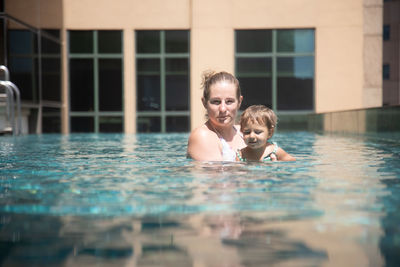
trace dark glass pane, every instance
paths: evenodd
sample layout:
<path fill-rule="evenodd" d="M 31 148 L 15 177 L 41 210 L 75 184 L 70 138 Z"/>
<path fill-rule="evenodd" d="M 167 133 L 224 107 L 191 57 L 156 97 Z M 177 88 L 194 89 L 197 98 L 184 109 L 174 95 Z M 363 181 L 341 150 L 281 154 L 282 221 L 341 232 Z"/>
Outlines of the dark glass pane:
<path fill-rule="evenodd" d="M 245 74 L 267 74 L 271 75 L 272 71 L 272 59 L 270 58 L 236 58 L 236 67 L 237 73 L 238 75 Z"/>
<path fill-rule="evenodd" d="M 39 94 L 39 80 L 43 78 L 39 76 L 39 58 L 35 58 L 33 62 L 34 62 L 34 70 L 33 87 L 33 98 L 35 102 L 38 102 Z"/>
<path fill-rule="evenodd" d="M 278 52 L 314 52 L 314 30 L 308 29 L 304 29 L 300 30 L 277 30 L 277 48 Z"/>
<path fill-rule="evenodd" d="M 278 80 L 277 84 L 278 92 L 277 91 L 278 110 L 313 110 L 313 93 L 314 71 L 314 57 L 286 57 L 284 58 L 278 58 L 277 62 L 278 74 Z"/>
<path fill-rule="evenodd" d="M 72 53 L 93 53 L 93 32 L 91 31 L 70 31 L 69 34 L 69 52 Z"/>
<path fill-rule="evenodd" d="M 313 78 L 282 77 L 277 79 L 277 86 L 278 90 L 277 95 L 277 110 L 313 110 Z"/>
<path fill-rule="evenodd" d="M 236 52 L 240 53 L 253 52 L 272 52 L 272 30 L 236 30 Z"/>
<path fill-rule="evenodd" d="M 188 73 L 189 65 L 189 60 L 186 58 L 173 58 L 171 59 L 169 58 L 165 60 L 166 72 L 173 72 Z"/>
<path fill-rule="evenodd" d="M 390 40 L 390 25 L 384 25 L 383 28 L 383 40 L 385 41 Z"/>
<path fill-rule="evenodd" d="M 157 75 L 138 75 L 137 80 L 137 107 L 139 111 L 152 110 L 160 110 L 160 77 Z"/>
<path fill-rule="evenodd" d="M 121 111 L 122 109 L 122 59 L 99 59 L 99 107 L 101 111 Z"/>
<path fill-rule="evenodd" d="M 42 125 L 42 132 L 45 133 L 60 133 L 61 131 L 61 113 L 59 108 L 45 108 L 47 107 L 43 108 Z"/>
<path fill-rule="evenodd" d="M 92 117 L 73 117 L 72 115 L 71 119 L 70 128 L 71 132 L 94 132 L 94 118 Z"/>
<path fill-rule="evenodd" d="M 137 71 L 140 72 L 150 72 L 159 74 L 160 72 L 160 59 L 137 59 Z"/>
<path fill-rule="evenodd" d="M 158 31 L 136 31 L 136 45 L 137 53 L 159 53 L 160 51 L 160 32 Z"/>
<path fill-rule="evenodd" d="M 51 35 L 56 38 L 59 39 L 60 39 L 60 30 L 58 29 L 42 29 L 42 33 L 43 32 L 47 34 Z"/>
<path fill-rule="evenodd" d="M 141 133 L 148 132 L 160 132 L 161 130 L 161 121 L 160 117 L 138 117 L 137 120 L 137 132 Z"/>
<path fill-rule="evenodd" d="M 165 48 L 167 53 L 187 53 L 189 50 L 189 32 L 185 30 L 181 30 L 177 31 L 165 31 Z"/>
<path fill-rule="evenodd" d="M 122 49 L 122 32 L 120 31 L 98 31 L 98 52 L 101 53 L 121 53 Z"/>
<path fill-rule="evenodd" d="M 27 30 L 9 30 L 8 35 L 9 33 L 9 48 L 10 54 L 34 54 L 34 39 L 33 34 L 31 31 Z"/>
<path fill-rule="evenodd" d="M 243 110 L 249 106 L 257 104 L 262 104 L 267 106 L 271 108 L 272 106 L 272 78 L 239 78 L 241 88 L 243 97 L 243 101 L 240 109 Z"/>
<path fill-rule="evenodd" d="M 187 75 L 166 75 L 166 110 L 189 110 L 189 84 Z"/>
<path fill-rule="evenodd" d="M 187 116 L 178 116 L 180 117 L 172 116 L 168 116 L 166 119 L 166 131 L 169 132 L 188 132 L 189 130 L 189 117 Z"/>
<path fill-rule="evenodd" d="M 99 131 L 104 133 L 108 133 L 115 132 L 119 133 L 123 131 L 122 117 L 100 117 L 100 122 Z"/>
<path fill-rule="evenodd" d="M 33 65 L 34 61 L 30 58 L 16 58 L 12 57 L 9 59 L 10 65 L 9 63 L 10 80 L 20 89 L 21 99 L 26 100 L 33 100 L 34 96 L 33 92 L 35 79 L 34 80 L 35 74 Z"/>
<path fill-rule="evenodd" d="M 93 65 L 93 59 L 70 59 L 69 69 L 70 75 L 70 105 L 71 111 L 94 111 L 94 88 Z"/>
<path fill-rule="evenodd" d="M 383 78 L 383 80 L 390 80 L 390 64 L 385 64 L 384 63 L 382 72 Z"/>
<path fill-rule="evenodd" d="M 60 133 L 61 131 L 61 122 L 60 117 L 53 117 L 43 116 L 42 119 L 42 132 L 45 133 Z"/>
<path fill-rule="evenodd" d="M 61 48 L 60 44 L 44 36 L 42 36 L 41 43 L 42 54 L 55 54 L 60 55 Z M 53 30 L 51 31 L 53 34 L 57 34 L 57 39 L 59 35 L 59 30 Z"/>
<path fill-rule="evenodd" d="M 61 101 L 61 60 L 58 58 L 42 58 L 42 99 L 46 100 L 57 101 Z"/>
<path fill-rule="evenodd" d="M 6 24 L 6 20 L 4 17 L 0 17 L 0 40 L 6 40 L 6 34 L 7 30 L 5 26 Z M 1 52 L 0 53 L 0 65 L 6 65 L 6 64 L 5 60 L 7 56 L 5 53 Z M 0 41 L 0 51 L 5 51 L 5 48 L 6 44 L 4 41 Z M 4 80 L 4 76 L 3 78 L 4 72 L 0 72 L 0 79 Z M 2 0 L 0 0 L 0 1 L 4 1 Z M 1 5 L 0 8 L 1 10 Z"/>
<path fill-rule="evenodd" d="M 314 57 L 281 57 L 277 59 L 277 72 L 278 76 L 282 77 L 286 77 L 309 78 L 314 78 Z"/>

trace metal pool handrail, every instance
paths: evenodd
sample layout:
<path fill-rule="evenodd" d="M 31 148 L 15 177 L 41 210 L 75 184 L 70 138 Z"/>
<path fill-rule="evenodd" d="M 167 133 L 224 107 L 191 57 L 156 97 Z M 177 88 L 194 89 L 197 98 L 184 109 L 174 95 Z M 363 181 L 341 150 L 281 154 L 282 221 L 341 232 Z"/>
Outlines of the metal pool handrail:
<path fill-rule="evenodd" d="M 4 71 L 5 75 L 5 80 L 0 80 L 0 85 L 5 87 L 7 91 L 7 108 L 11 111 L 11 115 L 12 127 L 13 135 L 17 135 L 21 134 L 22 123 L 21 120 L 21 110 L 20 95 L 20 91 L 16 85 L 10 81 L 9 80 L 9 71 L 7 67 L 3 65 L 0 65 L 0 70 Z M 17 107 L 17 127 L 15 127 L 14 109 L 14 94 L 16 99 Z M 10 96 L 10 100 L 8 96 L 8 94 Z"/>
<path fill-rule="evenodd" d="M 10 79 L 9 75 L 9 71 L 7 67 L 3 65 L 0 65 L 0 70 L 2 70 L 5 74 L 5 81 L 9 81 Z"/>

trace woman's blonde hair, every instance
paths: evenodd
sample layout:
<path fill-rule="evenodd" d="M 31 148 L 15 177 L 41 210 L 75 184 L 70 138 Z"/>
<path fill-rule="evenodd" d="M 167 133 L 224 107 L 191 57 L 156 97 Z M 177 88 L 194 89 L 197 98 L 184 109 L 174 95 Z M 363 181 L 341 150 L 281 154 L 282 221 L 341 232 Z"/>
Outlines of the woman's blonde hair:
<path fill-rule="evenodd" d="M 245 128 L 247 124 L 257 122 L 258 124 L 266 126 L 272 134 L 277 124 L 277 117 L 274 111 L 271 109 L 263 105 L 252 105 L 247 108 L 242 114 L 240 118 L 240 122 L 241 130 Z"/>
<path fill-rule="evenodd" d="M 240 87 L 239 82 L 236 77 L 229 73 L 224 71 L 218 72 L 209 70 L 202 73 L 202 82 L 201 87 L 203 90 L 203 95 L 204 101 L 208 101 L 210 96 L 210 87 L 218 82 L 222 81 L 226 81 L 230 82 L 234 84 L 236 88 L 236 95 L 238 100 L 240 99 L 241 95 L 241 91 Z"/>

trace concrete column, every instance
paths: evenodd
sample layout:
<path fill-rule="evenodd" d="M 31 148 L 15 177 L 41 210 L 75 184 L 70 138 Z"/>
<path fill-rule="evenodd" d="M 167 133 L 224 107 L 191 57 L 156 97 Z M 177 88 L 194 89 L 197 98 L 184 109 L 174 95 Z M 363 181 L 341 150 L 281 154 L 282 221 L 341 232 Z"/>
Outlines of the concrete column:
<path fill-rule="evenodd" d="M 382 106 L 382 51 L 383 10 L 383 0 L 364 0 L 363 5 L 363 66 L 364 70 L 363 74 L 363 97 L 362 101 L 364 109 L 365 108 Z"/>
<path fill-rule="evenodd" d="M 123 73 L 124 77 L 124 81 L 123 85 L 124 89 L 123 97 L 124 101 L 124 132 L 128 134 L 135 133 L 136 131 L 136 92 L 135 61 L 135 57 L 134 53 L 135 49 L 135 45 L 134 38 L 135 40 L 134 31 L 132 28 L 127 28 L 123 30 L 123 39 L 124 69 Z"/>
<path fill-rule="evenodd" d="M 61 80 L 62 80 L 61 91 L 61 133 L 66 134 L 70 133 L 69 116 L 69 86 L 68 63 L 67 40 L 67 31 L 65 27 L 66 26 L 62 26 L 60 37 L 61 37 Z"/>
<path fill-rule="evenodd" d="M 202 93 L 201 86 L 201 75 L 203 71 L 210 70 L 234 72 L 234 32 L 232 24 L 232 0 L 222 0 L 218 1 L 210 0 L 192 0 L 191 32 L 191 72 L 190 76 L 191 84 L 191 99 L 190 103 L 191 107 L 191 129 L 198 127 L 205 121 L 205 110 L 201 102 Z"/>

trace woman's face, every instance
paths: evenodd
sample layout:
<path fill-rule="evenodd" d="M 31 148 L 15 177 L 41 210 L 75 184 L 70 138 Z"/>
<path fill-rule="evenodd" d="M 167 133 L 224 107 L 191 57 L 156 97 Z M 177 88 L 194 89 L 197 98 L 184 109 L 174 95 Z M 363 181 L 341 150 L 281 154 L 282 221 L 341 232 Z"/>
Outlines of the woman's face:
<path fill-rule="evenodd" d="M 242 100 L 242 96 L 238 100 L 236 94 L 237 90 L 234 84 L 230 82 L 226 81 L 221 81 L 214 84 L 210 87 L 210 94 L 208 100 L 203 99 L 203 104 L 207 110 L 209 119 L 216 125 L 233 125 L 235 122 L 236 115 L 239 108 Z"/>

